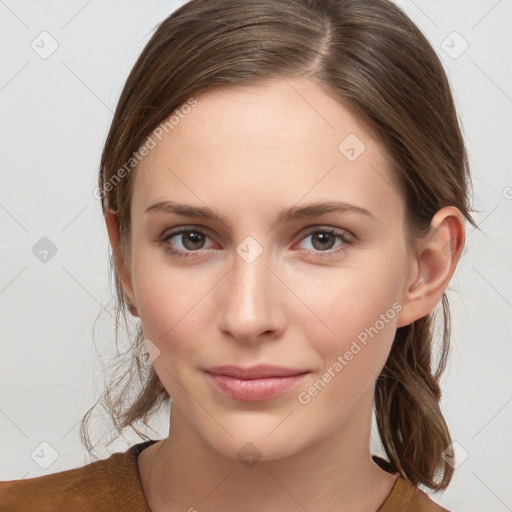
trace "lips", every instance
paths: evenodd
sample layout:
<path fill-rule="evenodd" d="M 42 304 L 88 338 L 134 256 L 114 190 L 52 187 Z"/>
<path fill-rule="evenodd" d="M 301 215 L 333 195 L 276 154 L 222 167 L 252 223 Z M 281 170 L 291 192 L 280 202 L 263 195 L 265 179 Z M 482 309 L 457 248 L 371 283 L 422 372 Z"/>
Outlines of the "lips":
<path fill-rule="evenodd" d="M 216 390 L 231 399 L 242 401 L 257 402 L 271 399 L 284 393 L 297 385 L 309 372 L 304 370 L 271 365 L 260 365 L 247 368 L 235 366 L 220 366 L 209 368 L 205 371 L 209 380 Z"/>
<path fill-rule="evenodd" d="M 269 378 L 272 377 L 288 377 L 309 372 L 303 369 L 296 369 L 273 365 L 260 364 L 260 365 L 245 368 L 233 365 L 219 366 L 213 367 L 206 369 L 206 372 L 216 375 L 223 375 L 240 379 L 248 380 Z"/>

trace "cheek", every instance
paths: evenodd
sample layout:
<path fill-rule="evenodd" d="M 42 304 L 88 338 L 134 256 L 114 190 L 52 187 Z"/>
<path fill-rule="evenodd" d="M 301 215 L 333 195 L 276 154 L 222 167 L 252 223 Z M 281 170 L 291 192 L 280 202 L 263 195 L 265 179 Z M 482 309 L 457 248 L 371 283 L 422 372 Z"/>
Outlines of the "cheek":
<path fill-rule="evenodd" d="M 401 309 L 399 305 L 395 304 L 400 297 L 399 290 L 399 283 L 402 272 L 398 263 L 394 269 L 388 264 L 359 262 L 357 266 L 340 270 L 328 269 L 320 279 L 311 274 L 307 282 L 297 283 L 300 288 L 297 294 L 305 298 L 305 302 L 316 315 L 319 320 L 318 324 L 324 324 L 323 330 L 312 325 L 317 333 L 317 339 L 323 339 L 322 346 L 327 350 L 340 350 L 360 335 L 360 339 L 364 342 L 365 334 L 370 330 L 374 333 L 374 327 L 386 337 L 396 323 L 397 309 Z"/>
<path fill-rule="evenodd" d="M 147 337 L 160 346 L 162 339 L 167 337 L 174 331 L 175 327 L 193 306 L 193 293 L 196 289 L 184 280 L 181 272 L 173 270 L 170 265 L 165 265 L 161 260 L 161 256 L 155 257 L 155 251 L 145 251 L 140 248 L 134 248 L 133 254 L 132 277 L 133 290 L 137 303 L 137 308 L 144 328 L 144 332 Z"/>
<path fill-rule="evenodd" d="M 323 322 L 314 322 L 306 334 L 307 338 L 315 341 L 314 349 L 322 360 L 322 370 L 309 381 L 308 386 L 300 389 L 305 392 L 303 404 L 310 400 L 327 407 L 333 403 L 345 404 L 350 410 L 350 403 L 354 404 L 369 386 L 373 384 L 385 363 L 392 345 L 396 329 L 397 318 L 402 306 L 399 301 L 401 297 L 399 292 L 404 268 L 399 254 L 395 254 L 395 259 L 381 259 L 376 253 L 372 260 L 360 261 L 357 266 L 346 268 L 335 274 L 331 272 L 332 279 L 323 283 L 324 286 L 309 291 L 308 300 L 311 307 Z M 339 407 L 339 414 L 344 414 L 346 407 Z M 303 292 L 307 294 L 307 287 L 303 286 Z M 324 326 L 330 327 L 328 332 Z"/>
<path fill-rule="evenodd" d="M 194 281 L 180 276 L 172 278 L 160 274 L 156 280 L 149 273 L 156 274 L 154 270 L 139 274 L 139 280 L 135 292 L 138 308 L 145 333 L 148 338 L 154 337 L 158 344 L 172 343 L 174 345 L 182 338 L 177 334 L 186 328 L 188 335 L 188 344 L 193 343 L 195 331 L 199 328 L 197 312 L 201 309 L 201 299 L 204 299 L 205 292 L 197 280 L 195 285 L 191 285 Z"/>
<path fill-rule="evenodd" d="M 152 341 L 158 348 L 162 357 L 154 361 L 155 369 L 159 375 L 164 366 L 172 375 L 181 376 L 194 363 L 205 348 L 205 337 L 211 334 L 214 310 L 211 304 L 210 293 L 219 279 L 217 274 L 192 268 L 179 268 L 170 264 L 165 254 L 157 254 L 153 251 L 141 251 L 134 251 L 132 273 L 134 291 L 145 337 Z"/>
<path fill-rule="evenodd" d="M 321 418 L 325 429 L 334 431 L 353 414 L 364 394 L 370 397 L 373 393 L 370 389 L 374 384 L 386 361 L 391 348 L 396 330 L 396 323 L 401 304 L 397 301 L 393 301 L 393 294 L 388 290 L 378 293 L 370 287 L 366 288 L 360 283 L 357 295 L 349 288 L 343 288 L 324 309 L 323 319 L 336 334 L 327 336 L 309 333 L 309 338 L 315 341 L 314 349 L 321 359 L 321 369 L 298 389 L 296 400 L 304 407 L 308 415 Z M 327 416 L 324 411 L 330 411 Z"/>
<path fill-rule="evenodd" d="M 332 320 L 334 329 L 345 343 L 349 340 L 357 339 L 363 343 L 368 336 L 375 337 L 381 334 L 386 337 L 396 324 L 397 308 L 401 309 L 396 300 L 397 295 L 393 291 L 391 284 L 389 288 L 383 283 L 376 283 L 372 281 L 368 286 L 364 286 L 365 283 L 360 281 L 354 289 L 345 289 L 346 293 L 336 299 L 329 307 L 328 315 Z"/>
<path fill-rule="evenodd" d="M 201 299 L 204 294 L 195 286 L 190 285 L 193 280 L 186 279 L 179 272 L 161 269 L 154 267 L 139 268 L 135 293 L 145 337 L 153 342 L 159 350 L 158 355 L 153 361 L 154 368 L 166 390 L 177 404 L 186 404 L 189 398 L 184 390 L 185 383 L 191 383 L 194 362 L 204 348 L 205 316 L 197 314 L 201 308 Z"/>

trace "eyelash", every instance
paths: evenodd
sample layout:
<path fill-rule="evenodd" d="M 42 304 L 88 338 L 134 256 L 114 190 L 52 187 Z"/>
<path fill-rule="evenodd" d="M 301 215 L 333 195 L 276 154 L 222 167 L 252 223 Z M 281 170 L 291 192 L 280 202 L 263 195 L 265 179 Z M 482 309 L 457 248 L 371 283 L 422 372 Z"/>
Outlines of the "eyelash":
<path fill-rule="evenodd" d="M 351 246 L 355 244 L 355 240 L 344 233 L 331 228 L 319 228 L 317 227 L 306 232 L 301 239 L 302 240 L 314 234 L 318 233 L 334 235 L 335 237 L 340 239 L 344 243 L 335 249 L 331 249 L 327 251 L 305 250 L 309 253 L 312 253 L 314 257 L 324 258 L 343 253 L 345 251 Z M 164 250 L 165 250 L 175 256 L 182 258 L 196 257 L 201 250 L 201 249 L 194 251 L 183 251 L 174 249 L 168 242 L 173 238 L 188 233 L 197 233 L 209 238 L 206 232 L 199 229 L 193 228 L 189 228 L 171 232 L 160 239 L 155 243 L 159 246 L 164 246 Z"/>

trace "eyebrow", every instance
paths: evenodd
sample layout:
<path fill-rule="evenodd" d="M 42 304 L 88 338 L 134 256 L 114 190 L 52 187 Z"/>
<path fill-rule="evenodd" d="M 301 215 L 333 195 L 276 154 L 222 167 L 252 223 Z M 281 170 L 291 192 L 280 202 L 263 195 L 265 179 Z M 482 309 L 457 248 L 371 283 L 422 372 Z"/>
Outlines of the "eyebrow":
<path fill-rule="evenodd" d="M 280 212 L 277 223 L 282 223 L 300 219 L 317 217 L 327 213 L 335 212 L 340 213 L 352 212 L 362 214 L 375 220 L 377 220 L 375 216 L 367 209 L 341 201 L 329 201 L 312 203 L 303 206 L 295 206 L 287 208 Z M 159 212 L 176 214 L 193 218 L 200 218 L 218 221 L 226 223 L 225 217 L 210 208 L 177 203 L 173 201 L 163 201 L 150 205 L 144 212 L 148 214 Z"/>

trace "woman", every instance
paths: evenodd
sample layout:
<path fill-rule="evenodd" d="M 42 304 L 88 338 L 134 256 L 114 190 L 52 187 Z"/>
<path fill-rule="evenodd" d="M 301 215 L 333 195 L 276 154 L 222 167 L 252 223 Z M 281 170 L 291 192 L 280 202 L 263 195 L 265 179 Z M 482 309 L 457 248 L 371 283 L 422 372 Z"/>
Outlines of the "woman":
<path fill-rule="evenodd" d="M 386 0 L 214 0 L 191 0 L 162 22 L 139 57 L 124 87 L 102 155 L 98 191 L 112 248 L 120 315 L 127 309 L 141 322 L 134 344 L 133 366 L 145 380 L 139 395 L 127 406 L 120 400 L 105 400 L 121 432 L 172 400 L 169 435 L 164 440 L 149 440 L 87 466 L 37 478 L 1 483 L 1 512 L 37 505 L 44 510 L 218 511 L 331 510 L 341 511 L 442 510 L 417 487 L 444 490 L 452 477 L 449 431 L 439 406 L 440 380 L 449 346 L 449 306 L 444 293 L 455 270 L 465 242 L 465 219 L 475 226 L 468 203 L 469 173 L 465 149 L 447 79 L 437 56 L 423 35 L 398 7 Z M 433 323 L 436 305 L 443 308 L 445 328 L 439 368 L 432 370 Z M 373 409 L 387 460 L 371 455 L 369 442 Z M 85 416 L 82 435 L 90 449 Z"/>

